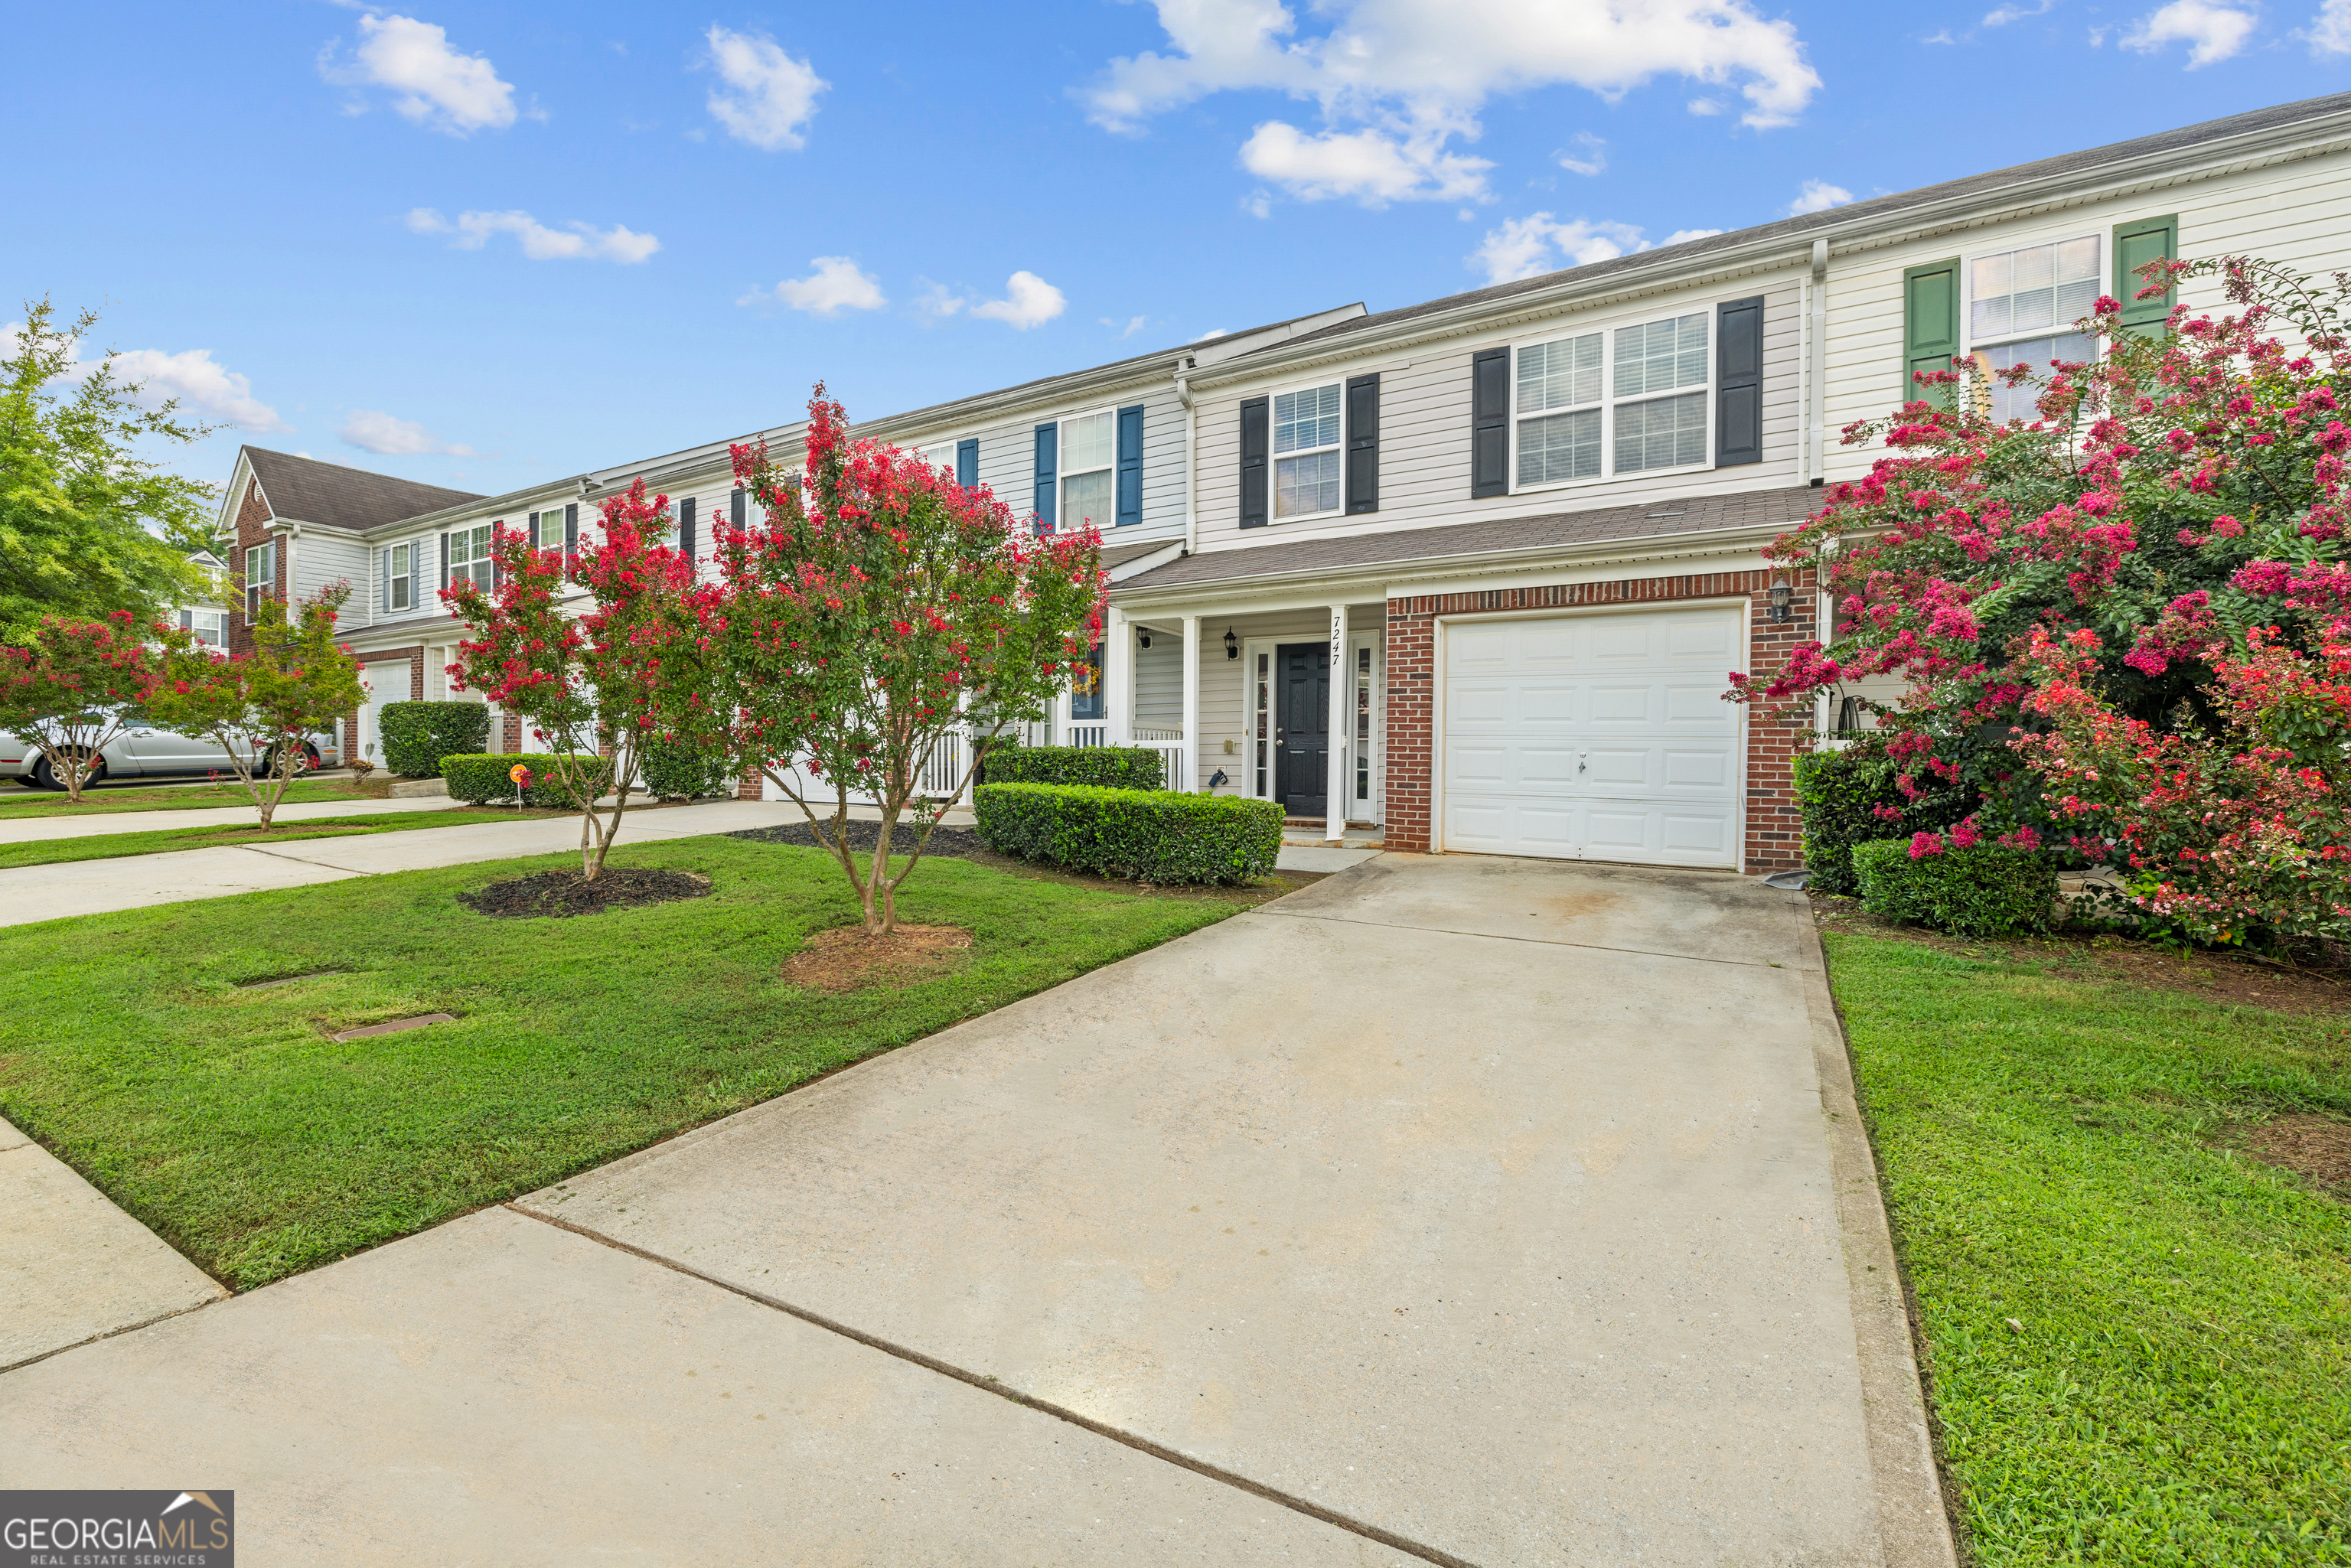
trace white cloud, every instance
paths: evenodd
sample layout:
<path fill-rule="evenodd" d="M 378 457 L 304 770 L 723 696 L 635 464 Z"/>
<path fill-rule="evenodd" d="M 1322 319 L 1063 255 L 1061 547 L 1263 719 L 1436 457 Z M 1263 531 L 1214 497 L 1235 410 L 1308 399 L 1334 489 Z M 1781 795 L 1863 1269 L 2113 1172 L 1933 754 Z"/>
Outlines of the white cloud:
<path fill-rule="evenodd" d="M 2203 0 L 2175 0 L 2138 21 L 2120 40 L 2123 47 L 2150 53 L 2176 41 L 2191 45 L 2187 68 L 2193 69 L 2230 58 L 2239 53 L 2258 23 L 2253 13 Z"/>
<path fill-rule="evenodd" d="M 1062 291 L 1026 269 L 1014 272 L 1008 280 L 1007 298 L 970 306 L 970 313 L 976 317 L 1003 321 L 1022 331 L 1059 317 L 1067 306 Z"/>
<path fill-rule="evenodd" d="M 475 456 L 474 450 L 466 445 L 444 442 L 420 424 L 380 411 L 352 410 L 337 434 L 345 444 L 362 451 L 381 455 L 443 455 L 463 456 Z"/>
<path fill-rule="evenodd" d="M 392 91 L 395 110 L 413 121 L 455 135 L 511 125 L 517 117 L 513 86 L 501 79 L 486 57 L 464 54 L 451 47 L 443 27 L 401 15 L 380 16 L 370 12 L 359 19 L 360 40 L 350 67 L 333 66 L 330 50 L 319 62 L 326 78 L 341 85 L 381 87 Z"/>
<path fill-rule="evenodd" d="M 1982 25 L 1986 26 L 2003 26 L 2017 21 L 2046 14 L 2053 6 L 2054 0 L 2039 0 L 2039 3 L 2029 6 L 2016 4 L 2003 4 L 1983 16 Z"/>
<path fill-rule="evenodd" d="M 1228 335 L 1228 329 L 1219 328 L 1209 329 L 1190 341 L 1194 342 L 1203 342 Z"/>
<path fill-rule="evenodd" d="M 1133 317 L 1123 326 L 1113 319 L 1098 319 L 1101 325 L 1117 331 L 1122 339 L 1131 338 L 1147 323 L 1149 318 L 1144 314 Z"/>
<path fill-rule="evenodd" d="M 1545 211 L 1522 219 L 1510 219 L 1488 234 L 1470 260 L 1485 269 L 1489 284 L 1533 277 L 1568 266 L 1583 265 L 1650 248 L 1640 227 L 1611 221 L 1592 221 L 1580 218 L 1560 221 Z"/>
<path fill-rule="evenodd" d="M 2325 0 L 2304 36 L 2314 56 L 2338 56 L 2351 53 L 2351 0 Z"/>
<path fill-rule="evenodd" d="M 1936 34 L 1920 40 L 1926 45 L 1955 46 L 1957 41 L 1952 36 L 1948 28 L 1939 31 Z"/>
<path fill-rule="evenodd" d="M 958 314 L 971 303 L 968 298 L 954 293 L 946 285 L 923 279 L 925 287 L 914 302 L 917 311 L 927 317 L 943 319 Z"/>
<path fill-rule="evenodd" d="M 1604 140 L 1590 133 L 1577 133 L 1573 140 L 1579 152 L 1562 152 L 1554 155 L 1562 168 L 1581 175 L 1596 176 L 1605 170 Z"/>
<path fill-rule="evenodd" d="M 560 230 L 546 226 L 526 211 L 464 212 L 453 223 L 433 208 L 415 208 L 405 216 L 406 226 L 418 234 L 454 235 L 456 248 L 481 249 L 494 234 L 507 233 L 516 235 L 526 256 L 531 259 L 593 259 L 626 264 L 641 264 L 662 247 L 656 236 L 638 233 L 617 224 L 609 230 L 599 230 L 590 224 L 575 220 Z"/>
<path fill-rule="evenodd" d="M 1316 102 L 1328 130 L 1311 136 L 1277 121 L 1259 125 L 1243 154 L 1248 167 L 1296 190 L 1374 201 L 1483 194 L 1485 162 L 1449 152 L 1447 142 L 1478 137 L 1478 114 L 1490 97 L 1565 84 L 1583 88 L 1612 102 L 1656 76 L 1671 76 L 1743 97 L 1745 123 L 1759 128 L 1790 124 L 1822 85 L 1792 23 L 1762 16 L 1749 0 L 1626 0 L 1610 5 L 1539 0 L 1322 0 L 1295 11 L 1275 0 L 1154 0 L 1168 48 L 1113 59 L 1098 80 L 1081 93 L 1092 120 L 1111 131 L 1135 131 L 1155 115 L 1223 90 L 1273 90 Z M 1719 113 L 1723 104 L 1708 95 L 1690 104 L 1693 113 Z M 1301 11 L 1322 31 L 1301 36 Z M 1294 171 L 1289 174 L 1263 173 L 1260 162 Z"/>
<path fill-rule="evenodd" d="M 1444 152 L 1442 135 L 1416 135 L 1401 140 L 1376 130 L 1308 135 L 1278 120 L 1259 124 L 1239 152 L 1241 163 L 1253 174 L 1279 185 L 1301 201 L 1350 198 L 1377 208 L 1395 200 L 1460 200 L 1483 194 L 1489 161 Z"/>
<path fill-rule="evenodd" d="M 708 111 L 737 139 L 766 151 L 798 150 L 804 145 L 803 129 L 816 111 L 816 97 L 829 86 L 806 60 L 795 60 L 769 38 L 714 25 L 706 34 L 710 62 L 726 86 L 712 89 L 707 98 Z"/>
<path fill-rule="evenodd" d="M 1799 195 L 1788 204 L 1787 213 L 1792 217 L 1822 212 L 1852 203 L 1855 198 L 1853 193 L 1842 187 L 1816 179 L 1807 179 L 1803 183 Z"/>
<path fill-rule="evenodd" d="M 1727 232 L 1718 228 L 1693 228 L 1675 231 L 1657 244 L 1661 246 L 1669 246 L 1716 235 Z"/>
<path fill-rule="evenodd" d="M 214 362 L 209 350 L 191 350 L 173 354 L 152 349 L 123 350 L 100 361 L 81 361 L 79 340 L 69 346 L 73 359 L 56 381 L 75 386 L 95 373 L 102 362 L 110 365 L 119 384 L 141 386 L 131 401 L 149 408 L 158 408 L 168 400 L 177 400 L 183 409 L 207 422 L 223 423 L 255 432 L 292 433 L 273 407 L 253 396 L 249 378 Z M 23 322 L 0 324 L 0 360 L 17 353 Z"/>
<path fill-rule="evenodd" d="M 843 310 L 876 309 L 888 303 L 875 277 L 862 271 L 852 258 L 841 256 L 820 256 L 810 259 L 814 271 L 807 278 L 780 280 L 772 290 L 754 290 L 737 301 L 743 305 L 772 301 L 828 319 Z"/>

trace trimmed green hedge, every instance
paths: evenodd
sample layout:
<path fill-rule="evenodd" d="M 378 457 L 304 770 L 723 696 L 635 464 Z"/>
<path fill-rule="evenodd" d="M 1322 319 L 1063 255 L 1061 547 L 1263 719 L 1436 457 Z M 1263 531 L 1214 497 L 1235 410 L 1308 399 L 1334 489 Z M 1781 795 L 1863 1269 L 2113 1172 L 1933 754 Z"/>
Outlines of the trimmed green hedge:
<path fill-rule="evenodd" d="M 2055 863 L 2046 853 L 1985 843 L 1912 858 L 1909 839 L 1872 841 L 1855 846 L 1852 854 L 1865 911 L 1881 918 L 1925 926 L 1965 937 L 1993 937 L 2045 933 L 2054 922 L 2059 888 Z"/>
<path fill-rule="evenodd" d="M 1081 786 L 1134 790 L 1159 790 L 1165 788 L 1162 756 L 1154 749 L 1134 747 L 1000 747 L 990 751 L 982 763 L 982 784 L 1019 783 Z"/>
<path fill-rule="evenodd" d="M 639 770 L 647 792 L 658 800 L 686 800 L 714 796 L 733 796 L 737 786 L 725 759 L 708 755 L 676 742 L 648 738 L 640 747 Z"/>
<path fill-rule="evenodd" d="M 1938 831 L 1961 820 L 1970 809 L 1966 794 L 1947 790 L 1911 800 L 1905 798 L 1895 783 L 1899 769 L 1885 754 L 1883 737 L 1862 737 L 1837 750 L 1799 755 L 1793 760 L 1793 786 L 1803 817 L 1803 862 L 1813 891 L 1850 896 L 1860 890 L 1852 853 L 1862 843 L 1898 838 L 1905 845 L 1917 831 Z M 1887 818 L 1876 814 L 1881 806 L 1896 813 Z"/>
<path fill-rule="evenodd" d="M 517 762 L 530 767 L 534 781 L 523 793 L 524 803 L 536 808 L 571 809 L 575 804 L 550 776 L 541 781 L 541 770 L 549 760 L 545 754 L 527 753 L 499 755 L 452 754 L 438 759 L 451 798 L 474 803 L 512 803 L 517 793 L 509 771 Z M 598 766 L 600 772 L 600 791 L 610 787 L 610 758 L 580 755 L 575 759 Z"/>
<path fill-rule="evenodd" d="M 1245 883 L 1271 873 L 1281 844 L 1282 809 L 1277 802 L 1166 791 L 1013 783 L 984 785 L 976 791 L 977 831 L 983 843 L 998 852 L 1109 876 L 1155 883 Z"/>
<path fill-rule="evenodd" d="M 389 772 L 410 778 L 439 777 L 441 758 L 452 754 L 476 754 L 487 741 L 490 712 L 484 703 L 461 701 L 402 702 L 383 704 L 379 718 L 383 764 Z"/>

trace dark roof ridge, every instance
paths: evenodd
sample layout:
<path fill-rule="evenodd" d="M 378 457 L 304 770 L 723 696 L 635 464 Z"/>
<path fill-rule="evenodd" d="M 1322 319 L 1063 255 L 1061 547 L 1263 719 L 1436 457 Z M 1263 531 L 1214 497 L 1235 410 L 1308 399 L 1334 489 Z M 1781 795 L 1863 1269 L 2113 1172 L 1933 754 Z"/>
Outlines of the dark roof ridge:
<path fill-rule="evenodd" d="M 274 517 L 361 531 L 487 497 L 480 495 L 246 444 L 239 450 L 268 499 Z"/>

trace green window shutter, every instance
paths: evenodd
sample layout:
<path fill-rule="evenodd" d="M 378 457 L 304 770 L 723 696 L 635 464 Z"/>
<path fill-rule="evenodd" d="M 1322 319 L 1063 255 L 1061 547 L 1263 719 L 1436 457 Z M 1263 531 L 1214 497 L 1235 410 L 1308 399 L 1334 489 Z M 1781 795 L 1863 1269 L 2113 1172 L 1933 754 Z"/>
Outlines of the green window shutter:
<path fill-rule="evenodd" d="M 1925 399 L 1943 408 L 1950 404 L 1950 388 L 1921 388 L 1914 379 L 1918 373 L 1949 371 L 1959 350 L 1959 260 L 1953 258 L 1904 270 L 1905 326 L 1901 397 L 1904 402 Z"/>
<path fill-rule="evenodd" d="M 2126 329 L 2138 335 L 2151 335 L 2161 329 L 2177 299 L 2174 289 L 2143 300 L 2134 298 L 2145 285 L 2137 269 L 2153 260 L 2178 256 L 2178 217 L 2174 214 L 2116 225 L 2113 230 L 2114 296 L 2122 305 L 2122 319 Z"/>

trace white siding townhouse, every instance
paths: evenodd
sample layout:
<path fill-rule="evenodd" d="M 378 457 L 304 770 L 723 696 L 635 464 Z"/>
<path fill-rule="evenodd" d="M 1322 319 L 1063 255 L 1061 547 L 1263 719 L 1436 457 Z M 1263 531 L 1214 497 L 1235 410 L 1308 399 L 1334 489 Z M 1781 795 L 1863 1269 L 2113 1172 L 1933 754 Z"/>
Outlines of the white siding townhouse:
<path fill-rule="evenodd" d="M 1051 528 L 1090 519 L 1103 534 L 1113 606 L 1098 677 L 1061 699 L 1053 739 L 1163 747 L 1177 786 L 1273 800 L 1335 840 L 1352 826 L 1378 829 L 1390 849 L 1557 856 L 1761 873 L 1797 862 L 1800 832 L 1788 772 L 1803 727 L 1720 700 L 1730 670 L 1768 671 L 1823 624 L 1817 584 L 1767 566 L 1761 549 L 1814 507 L 1822 483 L 1861 475 L 1876 454 L 1838 445 L 1841 426 L 1892 410 L 1916 371 L 1971 355 L 1996 368 L 2091 352 L 2069 329 L 2100 292 L 2134 293 L 2132 268 L 2151 257 L 2255 254 L 2316 272 L 2351 264 L 2351 95 L 2308 100 L 1379 313 L 1351 306 L 866 423 L 855 433 L 914 448 Z M 490 498 L 246 449 L 225 504 L 255 592 L 346 577 L 365 585 L 348 621 L 376 695 L 442 696 L 453 629 L 433 592 L 454 574 L 481 570 L 492 523 L 574 538 L 582 509 L 638 476 L 675 498 L 683 538 L 707 558 L 707 518 L 739 513 L 724 441 Z M 756 435 L 796 461 L 799 424 Z M 350 741 L 374 740 L 364 712 Z"/>

